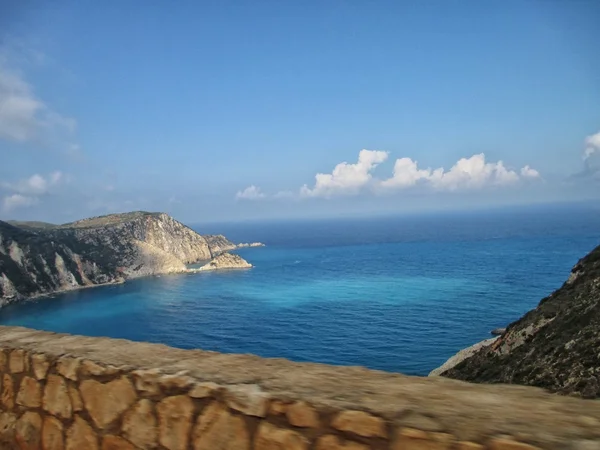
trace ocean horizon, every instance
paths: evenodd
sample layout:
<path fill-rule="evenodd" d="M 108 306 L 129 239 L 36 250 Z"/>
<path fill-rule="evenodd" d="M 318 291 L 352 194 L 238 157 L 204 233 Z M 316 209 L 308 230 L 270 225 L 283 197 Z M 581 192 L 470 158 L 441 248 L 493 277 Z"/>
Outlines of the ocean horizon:
<path fill-rule="evenodd" d="M 199 224 L 190 226 L 201 234 L 223 234 L 234 242 L 264 242 L 267 247 L 238 249 L 238 253 L 254 265 L 252 269 L 204 273 L 164 275 L 127 281 L 126 283 L 64 293 L 7 306 L 0 310 L 0 324 L 25 326 L 49 331 L 157 342 L 181 348 L 198 348 L 229 353 L 243 353 L 341 365 L 355 365 L 413 375 L 425 375 L 461 349 L 490 336 L 490 331 L 516 320 L 565 282 L 573 265 L 600 243 L 600 211 L 592 204 L 506 208 L 484 211 L 432 213 L 385 217 Z"/>

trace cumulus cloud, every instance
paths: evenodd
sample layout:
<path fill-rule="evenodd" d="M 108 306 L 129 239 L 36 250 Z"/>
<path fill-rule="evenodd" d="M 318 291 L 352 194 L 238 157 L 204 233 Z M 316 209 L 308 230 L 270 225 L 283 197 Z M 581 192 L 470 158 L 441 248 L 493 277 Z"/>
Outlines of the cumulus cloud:
<path fill-rule="evenodd" d="M 252 185 L 241 191 L 236 192 L 236 199 L 251 200 L 257 200 L 265 198 L 265 194 L 261 192 L 260 188 L 255 186 L 256 185 Z"/>
<path fill-rule="evenodd" d="M 417 161 L 407 157 L 400 158 L 395 161 L 392 176 L 386 179 L 377 179 L 372 176 L 372 170 L 387 159 L 389 153 L 382 151 L 361 150 L 357 164 L 339 163 L 330 174 L 317 174 L 315 186 L 311 188 L 305 185 L 300 189 L 300 195 L 304 197 L 331 197 L 335 195 L 354 195 L 366 188 L 371 188 L 379 192 L 404 189 L 420 185 L 437 190 L 453 191 L 463 189 L 475 189 L 490 186 L 504 186 L 513 185 L 525 179 L 540 178 L 539 172 L 527 165 L 519 170 L 508 169 L 502 161 L 494 162 L 487 162 L 483 153 L 460 159 L 448 171 L 443 168 L 420 168 Z"/>
<path fill-rule="evenodd" d="M 26 196 L 19 194 L 15 194 L 8 196 L 4 197 L 3 202 L 3 210 L 7 212 L 11 211 L 18 208 L 27 207 L 31 206 L 37 203 L 38 199 L 36 197 Z"/>
<path fill-rule="evenodd" d="M 362 149 L 359 154 L 358 162 L 353 164 L 343 162 L 337 165 L 330 174 L 318 173 L 315 177 L 315 184 L 313 188 L 309 188 L 306 184 L 301 188 L 300 195 L 306 197 L 328 197 L 336 195 L 342 195 L 355 194 L 370 182 L 372 178 L 371 171 L 381 163 L 385 161 L 388 156 L 388 152 Z"/>
<path fill-rule="evenodd" d="M 34 94 L 33 89 L 23 78 L 20 74 L 7 68 L 4 62 L 0 59 L 0 139 L 22 142 L 49 138 L 57 133 L 61 134 L 66 133 L 70 135 L 75 131 L 76 123 L 74 119 L 61 115 L 54 111 Z"/>

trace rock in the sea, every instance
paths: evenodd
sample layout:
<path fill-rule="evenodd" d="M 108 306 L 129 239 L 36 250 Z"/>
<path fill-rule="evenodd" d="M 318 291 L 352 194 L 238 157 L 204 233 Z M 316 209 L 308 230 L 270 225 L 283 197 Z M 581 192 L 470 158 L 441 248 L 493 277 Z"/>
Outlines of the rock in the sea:
<path fill-rule="evenodd" d="M 198 269 L 194 269 L 197 271 L 203 271 L 214 270 L 227 269 L 250 268 L 253 266 L 238 255 L 229 253 L 223 253 L 212 259 L 209 263 L 208 263 Z"/>
<path fill-rule="evenodd" d="M 254 247 L 263 247 L 266 245 L 260 242 L 254 242 L 252 243 L 241 243 L 237 245 L 237 248 Z"/>
<path fill-rule="evenodd" d="M 496 328 L 491 331 L 491 335 L 495 336 L 499 336 L 503 334 L 506 330 L 506 328 Z"/>

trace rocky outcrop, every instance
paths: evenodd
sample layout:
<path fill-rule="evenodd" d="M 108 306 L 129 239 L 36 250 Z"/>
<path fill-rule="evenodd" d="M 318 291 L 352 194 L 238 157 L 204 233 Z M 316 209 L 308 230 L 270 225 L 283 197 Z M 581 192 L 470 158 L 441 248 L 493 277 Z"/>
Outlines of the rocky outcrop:
<path fill-rule="evenodd" d="M 467 358 L 471 356 L 481 349 L 490 345 L 494 343 L 498 339 L 496 338 L 487 339 L 479 342 L 471 346 L 461 350 L 450 358 L 443 364 L 439 367 L 431 371 L 428 376 L 438 376 L 452 368 Z"/>
<path fill-rule="evenodd" d="M 484 347 L 452 368 L 443 372 L 444 376 L 473 382 L 492 383 L 513 383 L 542 387 L 554 392 L 579 395 L 591 398 L 600 397 L 600 248 L 599 246 L 575 265 L 569 278 L 561 288 L 542 300 L 536 308 L 508 326 L 505 331 L 492 345 Z"/>
<path fill-rule="evenodd" d="M 237 248 L 237 245 L 230 241 L 223 235 L 204 235 L 205 238 L 208 244 L 213 257 L 217 255 Z"/>
<path fill-rule="evenodd" d="M 204 235 L 207 241 L 211 251 L 213 255 L 213 257 L 225 252 L 239 248 L 262 247 L 266 245 L 260 242 L 246 243 L 242 243 L 236 244 L 228 240 L 225 236 L 221 235 Z"/>
<path fill-rule="evenodd" d="M 209 260 L 229 246 L 237 247 L 222 236 L 211 237 L 212 249 L 208 239 L 164 213 L 133 212 L 96 217 L 58 226 L 36 222 L 15 222 L 16 226 L 0 221 L 0 306 L 4 303 L 15 299 L 101 284 L 123 281 L 130 278 L 159 274 L 188 271 L 185 265 Z M 248 267 L 248 263 L 241 258 L 231 255 L 217 261 L 213 268 Z"/>
<path fill-rule="evenodd" d="M 91 246 L 82 246 L 78 241 L 58 240 L 47 235 L 25 230 L 0 221 L 0 306 L 10 301 L 20 298 L 39 294 L 72 289 L 91 285 L 122 281 L 121 275 L 110 266 L 98 262 L 93 257 L 94 251 L 99 250 Z M 88 256 L 81 256 L 86 252 Z"/>
<path fill-rule="evenodd" d="M 203 266 L 194 271 L 205 271 L 223 269 L 239 269 L 250 268 L 253 266 L 238 255 L 234 254 L 226 253 L 222 253 Z"/>

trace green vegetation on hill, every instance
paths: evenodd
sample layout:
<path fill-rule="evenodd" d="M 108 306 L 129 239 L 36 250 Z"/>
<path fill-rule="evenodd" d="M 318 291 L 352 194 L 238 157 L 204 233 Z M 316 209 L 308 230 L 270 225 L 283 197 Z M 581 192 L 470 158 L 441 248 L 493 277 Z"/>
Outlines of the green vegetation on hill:
<path fill-rule="evenodd" d="M 574 266 L 570 277 L 561 288 L 542 300 L 537 307 L 509 325 L 506 330 L 493 345 L 486 347 L 441 375 L 473 382 L 492 383 L 510 383 L 536 386 L 566 394 L 575 394 L 590 398 L 600 397 L 600 245 Z"/>
<path fill-rule="evenodd" d="M 23 229 L 32 230 L 41 230 L 55 228 L 57 225 L 50 223 L 38 221 L 23 221 L 9 220 L 4 222 Z"/>

